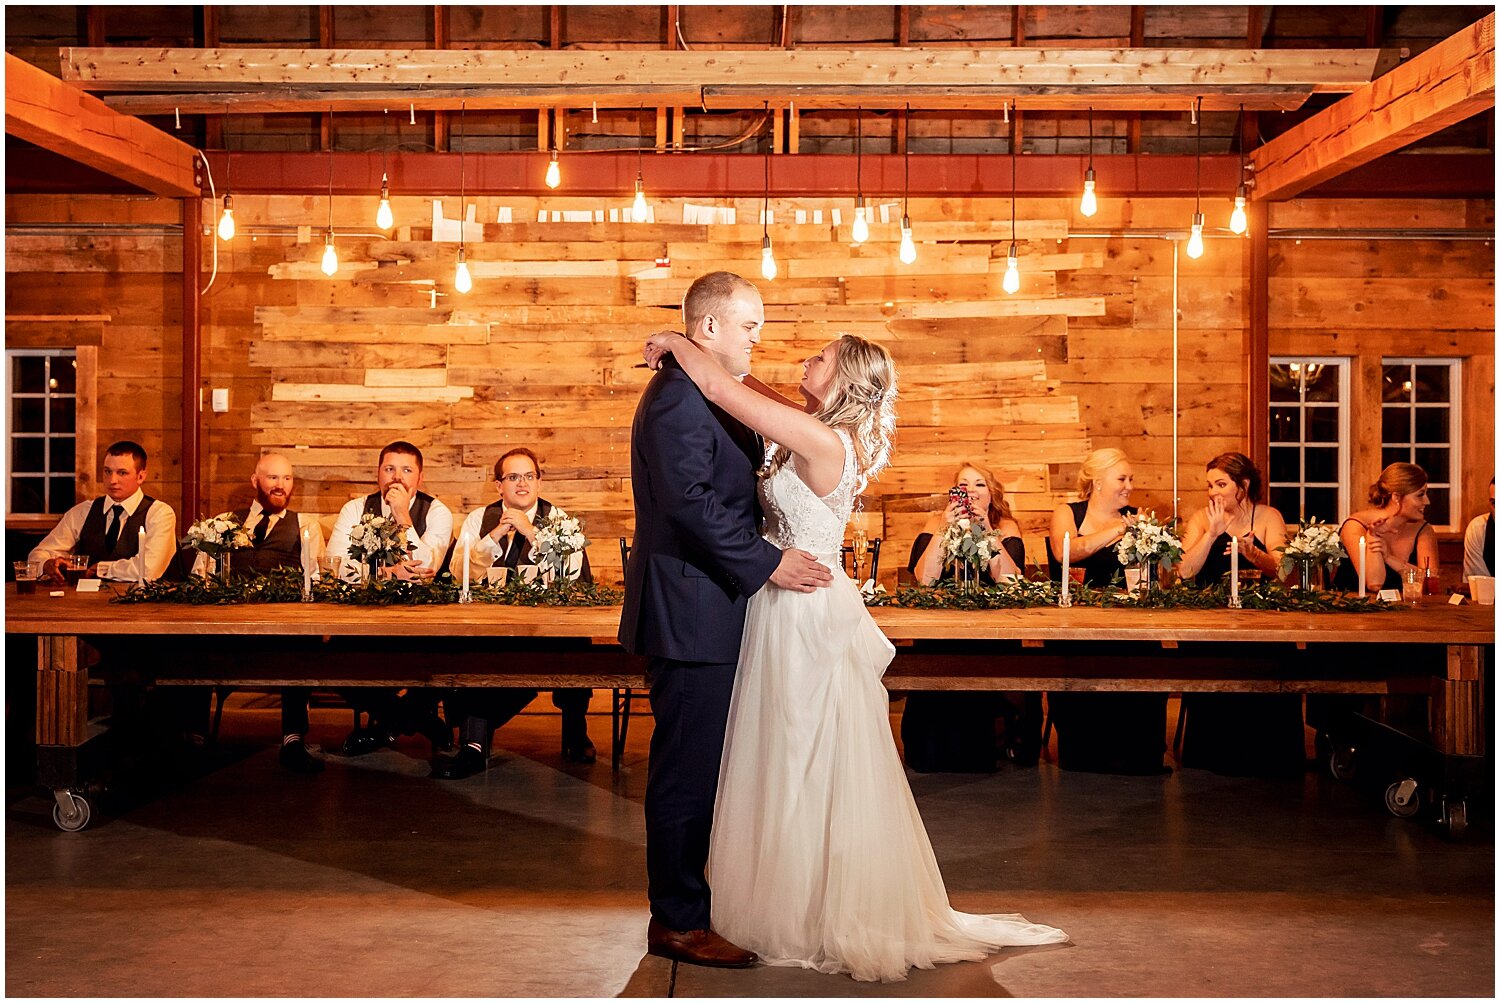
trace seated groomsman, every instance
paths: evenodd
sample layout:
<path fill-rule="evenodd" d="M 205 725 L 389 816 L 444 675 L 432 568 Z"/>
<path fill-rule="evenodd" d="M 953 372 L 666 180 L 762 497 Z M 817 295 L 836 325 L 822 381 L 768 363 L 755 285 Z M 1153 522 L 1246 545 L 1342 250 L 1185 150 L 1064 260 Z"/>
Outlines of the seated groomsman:
<path fill-rule="evenodd" d="M 469 540 L 470 576 L 474 582 L 483 582 L 490 567 L 505 567 L 512 576 L 536 566 L 530 554 L 538 524 L 552 515 L 566 517 L 567 513 L 540 496 L 542 471 L 535 453 L 521 446 L 507 451 L 495 464 L 495 481 L 500 497 L 496 502 L 468 514 L 459 537 Z M 463 744 L 455 758 L 441 758 L 434 763 L 432 776 L 443 779 L 457 779 L 473 775 L 484 768 L 494 730 L 523 709 L 536 695 L 535 691 L 516 687 L 461 690 L 453 702 L 464 706 Z M 592 763 L 597 753 L 587 734 L 585 716 L 593 691 L 589 689 L 553 690 L 552 702 L 562 713 L 562 755 L 571 762 Z M 571 556 L 567 575 L 589 583 L 593 579 L 585 552 Z M 449 570 L 462 574 L 462 554 L 456 554 Z"/>
<path fill-rule="evenodd" d="M 347 502 L 339 512 L 327 545 L 328 556 L 345 559 L 343 578 L 356 577 L 357 569 L 349 559 L 350 534 L 365 514 L 391 517 L 404 527 L 410 557 L 389 571 L 393 576 L 408 579 L 429 578 L 436 574 L 452 536 L 453 516 L 445 503 L 420 490 L 423 478 L 423 459 L 419 447 L 400 439 L 382 448 L 377 465 L 377 492 Z M 451 747 L 451 729 L 446 729 L 436 715 L 436 694 L 414 691 L 405 699 L 398 698 L 396 690 L 364 690 L 357 695 L 357 706 L 369 709 L 371 720 L 368 727 L 355 727 L 341 749 L 346 756 L 362 755 L 394 741 L 395 736 L 421 730 L 439 750 Z"/>
<path fill-rule="evenodd" d="M 176 551 L 176 517 L 170 506 L 144 494 L 142 487 L 147 477 L 147 453 L 140 445 L 124 439 L 107 447 L 101 468 L 105 495 L 72 507 L 27 559 L 44 562 L 44 575 L 58 582 L 63 581 L 58 560 L 66 555 L 87 555 L 90 575 L 125 582 L 152 581 L 162 576 Z M 137 560 L 141 528 L 145 529 L 144 561 Z"/>
<path fill-rule="evenodd" d="M 315 565 L 324 548 L 322 532 L 315 518 L 302 516 L 289 507 L 295 481 L 293 466 L 285 456 L 273 453 L 261 456 L 250 480 L 257 497 L 248 508 L 235 513 L 252 538 L 252 547 L 235 552 L 233 570 L 235 575 L 264 573 L 279 568 L 302 569 L 305 561 Z M 323 762 L 310 754 L 305 743 L 308 726 L 309 688 L 289 687 L 281 689 L 283 739 L 279 755 L 279 763 L 290 771 L 303 774 L 315 774 L 323 769 Z M 208 555 L 199 554 L 194 569 L 195 574 L 208 573 Z"/>

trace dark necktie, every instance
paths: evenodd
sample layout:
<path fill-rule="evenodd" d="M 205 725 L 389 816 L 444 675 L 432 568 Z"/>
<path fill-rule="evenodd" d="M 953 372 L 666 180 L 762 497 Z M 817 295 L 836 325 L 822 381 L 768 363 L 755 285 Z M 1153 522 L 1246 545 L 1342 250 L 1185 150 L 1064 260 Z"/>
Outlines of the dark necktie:
<path fill-rule="evenodd" d="M 111 507 L 112 518 L 105 535 L 105 546 L 106 556 L 112 555 L 118 542 L 123 521 L 123 505 L 116 504 Z"/>
<path fill-rule="evenodd" d="M 266 539 L 270 517 L 263 514 L 261 519 L 256 526 L 253 532 L 252 540 L 253 546 L 258 548 L 263 545 Z"/>

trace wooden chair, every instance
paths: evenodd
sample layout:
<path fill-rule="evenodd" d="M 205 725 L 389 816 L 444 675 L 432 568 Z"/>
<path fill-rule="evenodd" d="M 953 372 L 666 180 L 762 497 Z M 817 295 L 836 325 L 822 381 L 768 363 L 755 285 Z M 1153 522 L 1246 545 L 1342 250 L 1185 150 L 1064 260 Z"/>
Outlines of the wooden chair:
<path fill-rule="evenodd" d="M 612 691 L 611 708 L 612 748 L 612 769 L 619 771 L 624 750 L 633 703 L 638 700 L 649 700 L 649 694 L 636 694 L 632 688 L 617 688 Z M 627 538 L 621 535 L 619 542 L 622 572 L 628 566 L 631 547 Z"/>

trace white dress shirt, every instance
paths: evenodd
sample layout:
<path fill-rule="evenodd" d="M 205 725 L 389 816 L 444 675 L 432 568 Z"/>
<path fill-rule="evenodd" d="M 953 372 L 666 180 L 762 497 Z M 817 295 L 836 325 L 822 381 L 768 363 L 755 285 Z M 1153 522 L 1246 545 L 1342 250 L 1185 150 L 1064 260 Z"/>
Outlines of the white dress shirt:
<path fill-rule="evenodd" d="M 158 498 L 147 513 L 144 526 L 146 532 L 144 552 L 145 581 L 157 580 L 165 571 L 176 551 L 176 516 L 170 506 Z M 28 561 L 44 561 L 73 553 L 93 501 L 77 504 L 65 514 L 54 529 L 29 554 Z M 142 581 L 142 561 L 139 553 L 136 558 L 114 561 L 103 560 L 98 563 L 98 576 L 116 581 L 138 583 Z M 121 532 L 144 500 L 144 490 L 138 489 L 130 497 L 118 503 L 104 495 L 103 504 L 106 531 L 112 518 L 111 509 L 114 504 L 122 505 Z"/>
<path fill-rule="evenodd" d="M 469 547 L 470 565 L 469 575 L 471 582 L 480 583 L 486 581 L 486 572 L 511 544 L 508 534 L 502 534 L 498 543 L 480 532 L 485 508 L 480 508 L 469 513 L 465 519 L 458 537 L 461 541 L 466 535 L 471 542 Z M 584 554 L 581 550 L 568 558 L 567 578 L 577 579 L 581 574 Z M 455 579 L 462 578 L 462 551 L 457 548 L 450 569 Z M 525 518 L 535 526 L 540 499 L 524 511 Z M 526 544 L 527 548 L 519 562 L 521 566 L 536 564 L 531 555 L 531 544 Z M 567 512 L 553 503 L 550 512 L 551 517 L 566 518 Z"/>
<path fill-rule="evenodd" d="M 410 558 L 421 563 L 428 572 L 436 572 L 438 564 L 446 554 L 446 549 L 452 537 L 453 516 L 444 503 L 434 497 L 426 518 L 426 532 L 418 535 L 414 525 L 406 529 L 406 540 L 412 547 Z M 349 540 L 351 532 L 359 523 L 364 512 L 365 496 L 359 496 L 346 503 L 341 509 L 329 538 L 326 551 L 330 557 L 349 558 Z M 381 496 L 381 515 L 391 517 L 391 507 L 385 497 Z"/>
<path fill-rule="evenodd" d="M 304 568 L 311 566 L 317 577 L 317 561 L 324 551 L 324 542 L 320 525 L 315 517 L 298 512 L 298 529 L 303 541 L 301 560 Z M 250 506 L 244 527 L 252 536 L 264 513 L 259 501 L 255 499 Z M 195 558 L 191 573 L 206 578 L 212 565 L 209 555 L 199 552 Z M 284 510 L 270 516 L 266 531 L 268 536 L 285 514 Z"/>
<path fill-rule="evenodd" d="M 1464 571 L 1465 579 L 1470 576 L 1489 577 L 1491 573 L 1485 562 L 1483 545 L 1486 531 L 1486 520 L 1489 514 L 1483 514 L 1472 519 L 1466 528 L 1464 536 Z"/>

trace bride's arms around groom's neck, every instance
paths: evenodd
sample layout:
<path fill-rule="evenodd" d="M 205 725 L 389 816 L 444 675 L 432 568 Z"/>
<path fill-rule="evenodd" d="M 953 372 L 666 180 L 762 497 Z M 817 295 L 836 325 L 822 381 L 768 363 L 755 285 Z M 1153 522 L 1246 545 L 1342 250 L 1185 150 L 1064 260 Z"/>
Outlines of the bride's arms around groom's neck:
<path fill-rule="evenodd" d="M 844 444 L 831 428 L 779 395 L 766 396 L 737 379 L 708 355 L 681 335 L 663 334 L 650 338 L 650 343 L 673 353 L 679 365 L 709 401 L 766 438 L 786 447 L 799 459 L 798 470 L 810 488 L 820 495 L 834 490 L 842 474 L 844 459 Z"/>
<path fill-rule="evenodd" d="M 746 374 L 741 382 L 746 386 L 767 398 L 782 405 L 811 413 L 816 409 L 816 402 L 814 401 L 806 405 L 798 403 L 786 397 L 760 381 L 751 374 Z"/>

